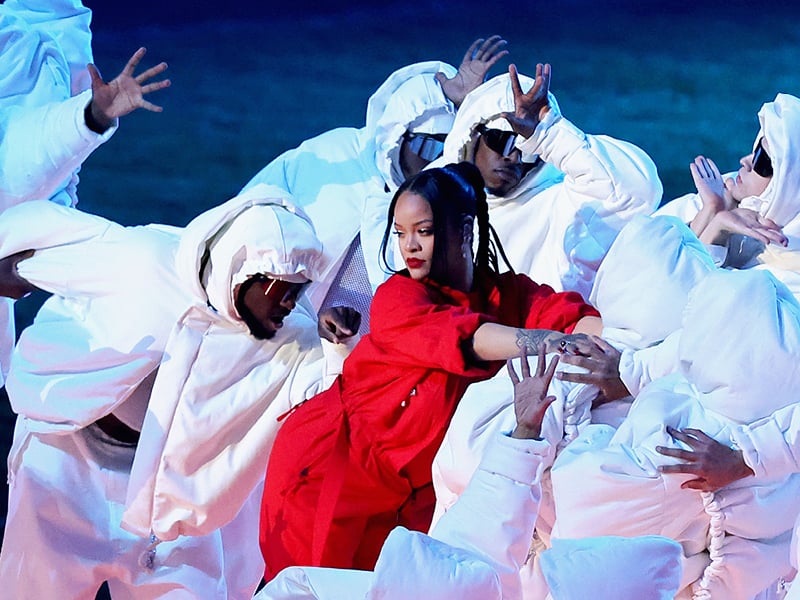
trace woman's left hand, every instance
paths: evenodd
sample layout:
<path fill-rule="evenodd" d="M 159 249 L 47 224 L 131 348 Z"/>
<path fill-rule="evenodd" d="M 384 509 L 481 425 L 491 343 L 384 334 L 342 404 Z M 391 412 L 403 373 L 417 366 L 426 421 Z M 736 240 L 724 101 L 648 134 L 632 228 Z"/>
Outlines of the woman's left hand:
<path fill-rule="evenodd" d="M 775 243 L 784 247 L 788 246 L 788 238 L 783 234 L 781 226 L 771 219 L 763 216 L 753 210 L 738 207 L 733 209 L 721 211 L 715 214 L 709 223 L 698 237 L 702 243 L 722 245 L 726 243 L 731 234 L 738 233 L 755 239 L 765 244 Z"/>
<path fill-rule="evenodd" d="M 577 356 L 584 356 L 583 351 L 591 344 L 593 344 L 591 337 L 583 333 L 574 333 L 570 334 L 560 334 L 547 339 L 547 345 L 546 350 L 548 353 L 555 352 Z"/>

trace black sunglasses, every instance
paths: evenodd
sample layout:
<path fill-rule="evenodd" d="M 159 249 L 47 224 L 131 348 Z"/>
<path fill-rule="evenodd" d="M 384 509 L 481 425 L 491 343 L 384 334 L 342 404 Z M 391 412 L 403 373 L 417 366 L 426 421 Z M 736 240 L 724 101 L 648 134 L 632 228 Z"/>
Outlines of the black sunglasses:
<path fill-rule="evenodd" d="M 517 137 L 516 132 L 488 128 L 481 124 L 477 130 L 480 134 L 483 141 L 488 148 L 497 153 L 505 157 L 509 156 L 515 149 L 515 144 Z"/>
<path fill-rule="evenodd" d="M 435 134 L 406 132 L 403 136 L 407 143 L 410 150 L 419 157 L 430 162 L 442 156 L 444 148 L 444 142 L 446 138 L 446 134 Z"/>
<path fill-rule="evenodd" d="M 773 168 L 771 160 L 762 145 L 763 138 L 761 138 L 758 143 L 753 153 L 752 166 L 752 170 L 757 174 L 765 178 L 773 176 Z"/>
<path fill-rule="evenodd" d="M 291 282 L 259 273 L 252 276 L 245 281 L 240 288 L 239 295 L 243 297 L 248 288 L 256 284 L 260 285 L 265 297 L 269 296 L 282 302 L 290 292 L 295 299 L 300 295 L 311 282 L 310 281 L 300 282 Z"/>

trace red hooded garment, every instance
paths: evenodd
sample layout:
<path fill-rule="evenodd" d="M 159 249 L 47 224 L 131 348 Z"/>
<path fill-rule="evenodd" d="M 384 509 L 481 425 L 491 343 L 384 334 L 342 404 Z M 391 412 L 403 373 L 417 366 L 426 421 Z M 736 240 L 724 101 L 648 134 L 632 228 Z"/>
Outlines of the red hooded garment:
<path fill-rule="evenodd" d="M 536 284 L 526 276 L 505 273 L 483 293 L 466 294 L 429 281 L 416 281 L 403 274 L 396 274 L 378 288 L 371 307 L 371 332 L 362 338 L 344 364 L 343 372 L 330 388 L 296 408 L 281 426 L 270 457 L 262 506 L 260 540 L 266 567 L 265 580 L 269 580 L 285 567 L 295 565 L 372 569 L 381 547 L 392 528 L 398 525 L 421 531 L 428 529 L 434 504 L 430 467 L 459 400 L 470 383 L 492 377 L 504 364 L 500 361 L 471 364 L 462 350 L 482 323 L 494 322 L 515 327 L 549 329 L 570 333 L 581 317 L 599 314 L 575 292 L 556 293 L 550 286 Z"/>

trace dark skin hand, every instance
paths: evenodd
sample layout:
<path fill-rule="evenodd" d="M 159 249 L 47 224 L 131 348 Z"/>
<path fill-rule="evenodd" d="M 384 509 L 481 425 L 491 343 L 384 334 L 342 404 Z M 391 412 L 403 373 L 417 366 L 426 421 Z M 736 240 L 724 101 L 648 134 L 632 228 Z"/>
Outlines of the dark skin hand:
<path fill-rule="evenodd" d="M 487 39 L 480 38 L 474 41 L 465 54 L 456 74 L 453 78 L 448 79 L 444 73 L 437 73 L 435 77 L 440 84 L 445 94 L 458 108 L 463 101 L 467 94 L 484 82 L 490 68 L 509 52 L 504 49 L 508 42 L 498 35 L 494 35 Z"/>
<path fill-rule="evenodd" d="M 511 435 L 514 439 L 538 439 L 541 435 L 541 426 L 547 409 L 556 397 L 547 395 L 547 391 L 552 380 L 559 358 L 555 356 L 545 370 L 545 344 L 541 344 L 538 349 L 537 365 L 535 374 L 531 376 L 527 355 L 527 348 L 523 348 L 520 357 L 521 370 L 522 378 L 518 376 L 511 360 L 507 360 L 507 369 L 514 386 L 514 403 L 517 425 Z"/>
<path fill-rule="evenodd" d="M 16 299 L 21 298 L 38 289 L 20 276 L 17 271 L 17 266 L 19 262 L 33 256 L 35 250 L 28 250 L 16 253 L 4 258 L 0 259 L 0 296 Z"/>
<path fill-rule="evenodd" d="M 666 431 L 675 439 L 689 446 L 690 450 L 657 446 L 656 451 L 663 455 L 683 460 L 681 464 L 662 465 L 658 467 L 660 473 L 687 474 L 696 476 L 684 482 L 681 487 L 685 489 L 691 489 L 708 492 L 714 492 L 738 480 L 754 474 L 744 461 L 742 452 L 729 447 L 715 440 L 700 430 L 692 428 L 676 429 L 667 425 Z"/>
<path fill-rule="evenodd" d="M 515 112 L 502 112 L 503 117 L 508 121 L 514 132 L 527 139 L 532 135 L 537 125 L 550 109 L 548 96 L 551 74 L 551 66 L 547 64 L 537 64 L 534 85 L 527 93 L 523 93 L 515 64 L 509 65 L 509 76 L 514 99 Z"/>
<path fill-rule="evenodd" d="M 334 343 L 339 344 L 355 335 L 358 331 L 361 323 L 361 314 L 354 308 L 347 306 L 338 306 L 322 309 L 318 315 L 318 333 L 320 337 Z"/>
<path fill-rule="evenodd" d="M 92 117 L 97 125 L 104 130 L 109 128 L 113 123 L 114 119 L 124 116 L 139 108 L 153 112 L 160 112 L 164 109 L 144 99 L 145 95 L 165 88 L 170 85 L 170 80 L 166 79 L 149 83 L 145 83 L 167 70 L 167 64 L 163 62 L 135 76 L 134 72 L 147 50 L 141 47 L 134 53 L 120 74 L 109 82 L 104 81 L 94 64 L 87 65 L 91 77 L 92 97 L 90 108 Z"/>
<path fill-rule="evenodd" d="M 598 395 L 592 404 L 593 408 L 612 401 L 630 396 L 630 392 L 620 378 L 619 373 L 620 352 L 606 341 L 596 335 L 589 338 L 576 341 L 576 351 L 562 355 L 563 362 L 588 369 L 588 373 L 559 372 L 557 377 L 563 381 L 595 385 L 599 390 Z"/>

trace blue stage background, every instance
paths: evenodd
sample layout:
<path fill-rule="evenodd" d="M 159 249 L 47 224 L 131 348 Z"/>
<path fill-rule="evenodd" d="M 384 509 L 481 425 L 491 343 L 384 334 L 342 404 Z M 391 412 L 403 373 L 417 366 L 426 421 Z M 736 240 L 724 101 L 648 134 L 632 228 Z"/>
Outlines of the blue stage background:
<path fill-rule="evenodd" d="M 173 87 L 153 95 L 152 101 L 165 106 L 162 114 L 139 112 L 124 118 L 117 134 L 85 163 L 81 176 L 79 208 L 129 224 L 157 222 L 182 225 L 196 214 L 235 195 L 242 185 L 277 154 L 333 126 L 363 126 L 367 98 L 392 70 L 413 62 L 440 58 L 457 66 L 471 40 L 497 33 L 507 38 L 511 55 L 496 65 L 491 74 L 503 72 L 513 60 L 523 73 L 532 74 L 538 61 L 553 64 L 552 88 L 566 117 L 587 132 L 607 134 L 637 143 L 654 158 L 665 186 L 665 200 L 694 190 L 687 166 L 698 153 L 710 155 L 724 171 L 737 168 L 739 157 L 748 153 L 758 128 L 756 112 L 779 91 L 800 95 L 797 67 L 800 62 L 800 7 L 772 7 L 769 3 L 616 1 L 506 2 L 448 1 L 370 3 L 298 0 L 279 8 L 268 2 L 179 2 L 143 0 L 133 3 L 87 2 L 94 11 L 94 59 L 106 78 L 113 77 L 139 45 L 147 46 L 146 66 L 167 60 Z M 0 404 L 0 452 L 9 447 L 14 417 L 4 400 Z M 18 303 L 19 325 L 26 326 L 42 297 Z M 5 497 L 2 493 L 0 524 L 5 516 Z"/>

